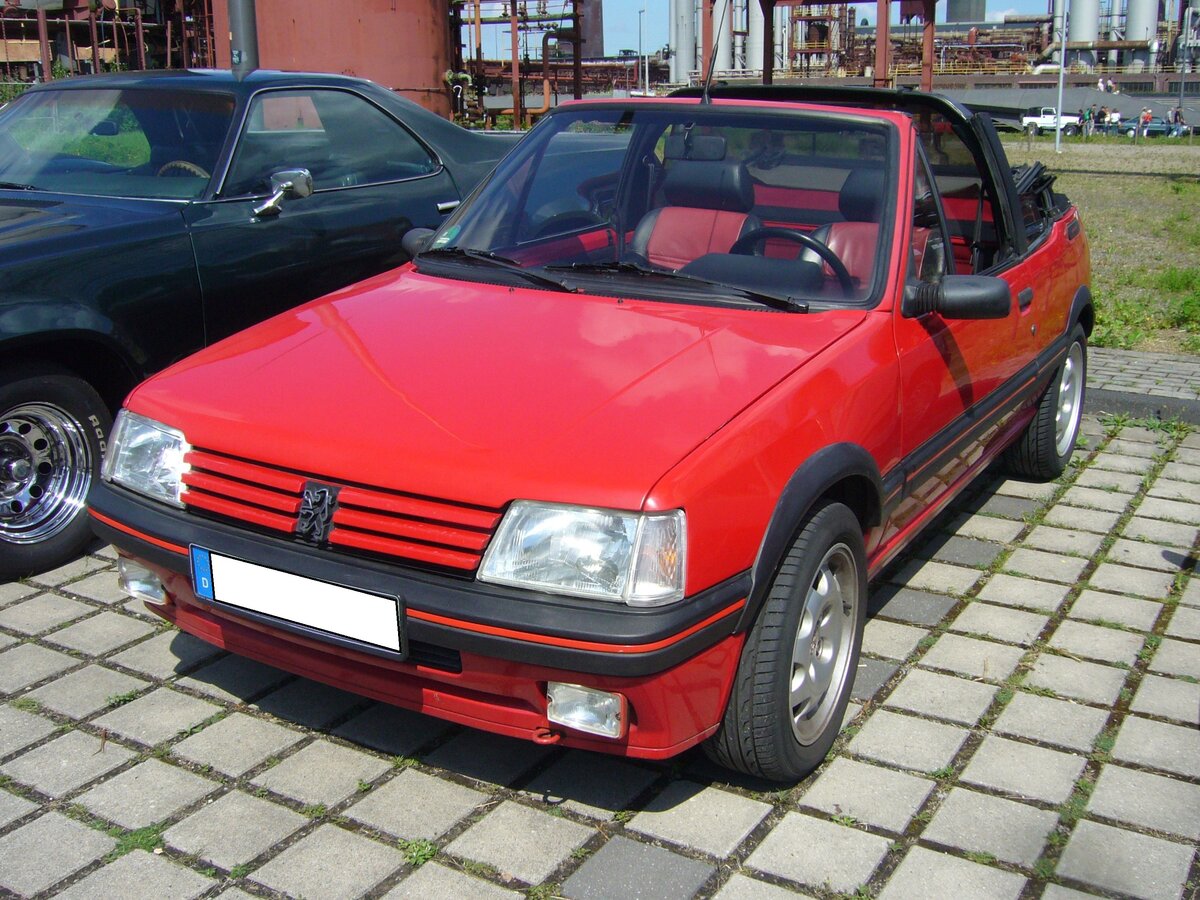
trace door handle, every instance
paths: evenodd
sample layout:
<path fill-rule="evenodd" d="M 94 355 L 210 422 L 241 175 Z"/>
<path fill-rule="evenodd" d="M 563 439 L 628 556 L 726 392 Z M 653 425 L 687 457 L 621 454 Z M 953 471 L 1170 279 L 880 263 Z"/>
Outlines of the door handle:
<path fill-rule="evenodd" d="M 438 214 L 445 214 L 450 212 L 457 208 L 460 204 L 459 200 L 438 202 L 436 206 Z"/>
<path fill-rule="evenodd" d="M 1027 287 L 1018 293 L 1018 302 L 1020 310 L 1026 309 L 1032 302 L 1034 298 L 1034 292 L 1032 287 Z"/>

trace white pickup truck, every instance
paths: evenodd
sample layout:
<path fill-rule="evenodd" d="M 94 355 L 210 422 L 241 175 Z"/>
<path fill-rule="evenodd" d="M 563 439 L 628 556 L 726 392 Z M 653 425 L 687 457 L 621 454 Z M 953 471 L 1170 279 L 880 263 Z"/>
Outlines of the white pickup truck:
<path fill-rule="evenodd" d="M 1041 107 L 1039 108 L 1032 108 L 1023 116 L 1021 121 L 1023 130 L 1027 131 L 1032 127 L 1036 135 L 1046 131 L 1052 131 L 1056 129 L 1057 110 L 1053 107 Z M 1061 127 L 1064 134 L 1069 135 L 1078 134 L 1082 126 L 1080 115 L 1064 114 L 1061 118 Z"/>

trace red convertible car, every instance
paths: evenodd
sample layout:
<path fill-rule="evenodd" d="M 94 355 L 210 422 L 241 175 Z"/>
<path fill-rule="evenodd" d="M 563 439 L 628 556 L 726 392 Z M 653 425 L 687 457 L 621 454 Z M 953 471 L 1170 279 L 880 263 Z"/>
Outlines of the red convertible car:
<path fill-rule="evenodd" d="M 857 666 L 869 581 L 986 466 L 1003 454 L 1016 473 L 1045 480 L 1060 475 L 1072 454 L 1081 416 L 1087 336 L 1092 327 L 1088 252 L 1078 215 L 1040 165 L 1011 171 L 988 119 L 926 93 L 755 88 L 714 91 L 712 97 L 572 103 L 548 115 L 437 233 L 413 234 L 414 262 L 280 315 L 180 362 L 134 389 L 120 413 L 90 506 L 94 529 L 119 548 L 122 584 L 184 630 L 231 651 L 398 705 L 510 736 L 639 757 L 664 758 L 700 743 L 722 764 L 771 779 L 796 780 L 820 763 L 837 734 Z"/>

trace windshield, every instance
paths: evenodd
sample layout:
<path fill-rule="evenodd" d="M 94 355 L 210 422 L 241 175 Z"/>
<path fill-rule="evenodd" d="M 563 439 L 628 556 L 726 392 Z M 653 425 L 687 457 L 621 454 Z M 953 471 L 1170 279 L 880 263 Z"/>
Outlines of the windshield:
<path fill-rule="evenodd" d="M 733 302 L 762 302 L 782 308 L 800 308 L 811 301 L 868 304 L 882 275 L 889 205 L 894 202 L 894 128 L 864 115 L 708 105 L 637 103 L 567 108 L 548 116 L 500 166 L 480 191 L 445 223 L 416 264 L 437 275 L 445 264 L 490 280 L 501 265 L 552 276 L 564 289 L 690 300 L 693 294 L 733 295 Z"/>
<path fill-rule="evenodd" d="M 76 194 L 163 199 L 194 199 L 205 192 L 232 120 L 235 100 L 230 95 L 172 90 L 132 90 L 92 89 L 31 91 L 0 111 L 0 180 L 4 186 Z"/>

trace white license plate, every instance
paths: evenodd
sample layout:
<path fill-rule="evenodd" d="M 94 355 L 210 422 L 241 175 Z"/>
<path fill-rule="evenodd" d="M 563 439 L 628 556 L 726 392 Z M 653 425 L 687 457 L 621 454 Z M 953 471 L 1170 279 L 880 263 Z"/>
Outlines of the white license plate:
<path fill-rule="evenodd" d="M 191 546 L 193 588 L 198 597 L 303 626 L 398 652 L 402 649 L 403 628 L 401 607 L 397 599 L 332 584 L 220 555 L 196 546 Z"/>

